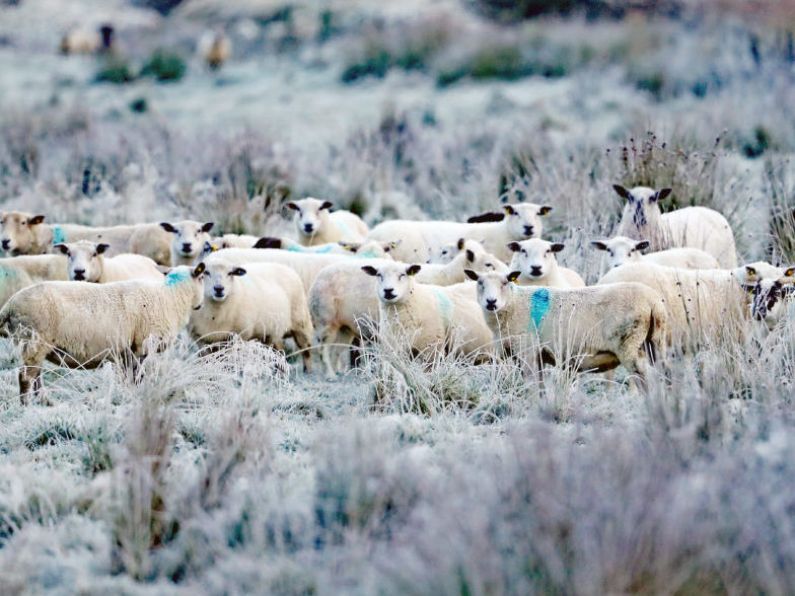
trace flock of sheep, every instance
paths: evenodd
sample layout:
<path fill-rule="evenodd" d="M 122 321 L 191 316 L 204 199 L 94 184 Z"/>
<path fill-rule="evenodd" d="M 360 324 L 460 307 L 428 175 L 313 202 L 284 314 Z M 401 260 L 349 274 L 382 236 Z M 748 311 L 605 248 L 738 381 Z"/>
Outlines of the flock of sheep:
<path fill-rule="evenodd" d="M 530 203 L 505 204 L 502 212 L 472 217 L 469 222 L 393 220 L 370 228 L 350 211 L 333 211 L 331 202 L 308 198 L 286 203 L 294 212 L 296 239 L 231 235 L 212 237 L 213 224 L 193 221 L 150 223 L 102 228 L 46 222 L 45 216 L 12 211 L 0 214 L 0 246 L 7 256 L 0 261 L 0 335 L 11 338 L 21 354 L 19 389 L 22 402 L 42 389 L 41 372 L 45 359 L 64 367 L 92 368 L 110 359 L 135 372 L 142 357 L 167 345 L 185 328 L 198 343 L 213 345 L 240 336 L 285 351 L 285 340 L 291 338 L 307 372 L 311 369 L 313 351 L 319 348 L 327 375 L 335 375 L 345 363 L 338 345 L 348 346 L 353 366 L 363 343 L 380 342 L 411 357 L 428 358 L 445 351 L 477 363 L 528 353 L 539 363 L 559 364 L 589 371 L 608 371 L 621 365 L 642 383 L 651 365 L 673 352 L 697 349 L 700 344 L 727 338 L 737 341 L 751 318 L 772 327 L 785 311 L 787 296 L 795 281 L 795 271 L 759 262 L 738 267 L 733 233 L 726 219 L 714 210 L 694 206 L 663 214 L 658 204 L 671 190 L 613 187 L 626 202 L 617 237 L 592 241 L 593 248 L 606 252 L 610 269 L 594 286 L 587 286 L 577 272 L 559 265 L 556 256 L 565 246 L 542 239 L 543 219 L 553 208 Z"/>

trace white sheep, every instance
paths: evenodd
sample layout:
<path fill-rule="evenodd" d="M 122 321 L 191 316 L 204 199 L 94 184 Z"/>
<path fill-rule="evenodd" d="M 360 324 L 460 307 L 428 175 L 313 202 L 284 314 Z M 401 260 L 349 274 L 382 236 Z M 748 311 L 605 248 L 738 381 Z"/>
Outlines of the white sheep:
<path fill-rule="evenodd" d="M 734 342 L 743 337 L 746 322 L 749 315 L 749 299 L 742 267 L 735 271 L 728 271 L 720 269 L 706 270 L 691 270 L 667 267 L 642 262 L 625 264 L 608 272 L 599 280 L 598 285 L 603 285 L 621 282 L 636 282 L 643 283 L 657 292 L 663 300 L 669 319 L 667 342 L 675 348 L 689 351 L 707 342 L 713 342 L 726 338 Z"/>
<path fill-rule="evenodd" d="M 324 254 L 349 255 L 354 254 L 362 258 L 376 258 L 392 252 L 401 242 L 379 242 L 367 240 L 361 242 L 341 241 L 309 246 L 305 246 L 294 240 L 282 237 L 261 237 L 252 247 L 263 249 L 278 249 L 307 254 Z"/>
<path fill-rule="evenodd" d="M 65 55 L 80 54 L 92 54 L 100 51 L 105 52 L 109 52 L 113 51 L 114 38 L 115 31 L 113 26 L 109 24 L 104 24 L 99 29 L 94 30 L 83 27 L 73 27 L 66 31 L 61 39 L 60 46 L 61 53 Z"/>
<path fill-rule="evenodd" d="M 377 327 L 379 310 L 375 279 L 361 274 L 361 263 L 349 260 L 325 267 L 317 276 L 309 292 L 309 301 L 318 344 L 322 346 L 322 358 L 329 376 L 335 374 L 334 361 L 331 354 L 331 347 L 338 342 L 357 346 L 372 339 L 370 332 Z M 414 277 L 418 282 L 439 285 L 451 285 L 465 281 L 464 269 L 504 271 L 507 267 L 487 252 L 477 243 L 467 241 L 468 247 L 451 264 L 437 266 L 423 265 L 422 270 Z M 375 260 L 368 263 L 377 268 L 389 261 Z M 432 270 L 425 278 L 426 269 Z"/>
<path fill-rule="evenodd" d="M 42 366 L 45 360 L 71 368 L 92 368 L 109 359 L 135 367 L 138 359 L 172 341 L 187 324 L 191 311 L 202 307 L 203 285 L 201 279 L 205 264 L 200 264 L 194 269 L 183 267 L 176 268 L 160 281 L 141 280 L 101 284 L 64 281 L 42 282 L 21 290 L 12 297 L 0 311 L 0 334 L 9 337 L 21 349 L 22 367 L 19 373 L 20 398 L 24 404 L 29 394 L 40 391 Z"/>
<path fill-rule="evenodd" d="M 736 269 L 734 273 L 750 296 L 751 304 L 751 314 L 755 320 L 764 322 L 771 331 L 787 313 L 791 297 L 795 288 L 795 267 L 776 267 L 766 262 L 758 261 Z"/>
<path fill-rule="evenodd" d="M 703 207 L 687 207 L 663 214 L 658 203 L 672 193 L 671 188 L 664 188 L 658 191 L 647 187 L 636 187 L 630 190 L 615 184 L 614 189 L 626 202 L 617 234 L 638 240 L 649 239 L 651 250 L 658 251 L 676 247 L 687 247 L 701 249 L 716 258 L 722 268 L 730 269 L 736 266 L 737 261 L 734 235 L 726 219 L 719 212 Z"/>
<path fill-rule="evenodd" d="M 110 244 L 111 248 L 107 256 L 125 253 L 141 254 L 150 258 L 160 265 L 166 266 L 170 265 L 171 235 L 162 229 L 159 224 L 139 224 L 105 227 L 94 227 L 71 224 L 45 224 L 45 216 L 22 212 L 1 212 L 0 217 L 0 248 L 6 253 L 12 256 L 45 254 L 51 251 L 56 244 L 85 240 Z"/>
<path fill-rule="evenodd" d="M 139 279 L 162 280 L 163 274 L 158 268 L 154 261 L 142 255 L 124 254 L 108 257 L 104 254 L 109 248 L 109 244 L 86 241 L 80 241 L 75 243 L 64 243 L 58 244 L 53 247 L 67 257 L 67 264 L 68 280 L 73 281 L 84 281 L 92 283 L 106 283 Z"/>
<path fill-rule="evenodd" d="M 368 237 L 379 241 L 392 241 L 401 240 L 401 244 L 393 255 L 396 260 L 408 262 L 425 262 L 429 256 L 439 251 L 442 246 L 457 242 L 461 238 L 478 241 L 482 243 L 486 250 L 504 262 L 508 262 L 512 256 L 506 245 L 512 241 L 540 237 L 543 229 L 541 218 L 551 212 L 551 206 L 528 203 L 504 205 L 505 216 L 502 220 L 485 223 L 466 223 L 447 221 L 426 221 L 394 220 L 383 222 L 372 229 Z"/>
<path fill-rule="evenodd" d="M 0 258 L 0 306 L 4 305 L 17 291 L 42 281 L 64 281 L 68 280 L 67 271 L 67 260 L 63 255 L 35 255 L 6 258 Z"/>
<path fill-rule="evenodd" d="M 219 250 L 223 248 L 253 248 L 260 239 L 258 236 L 241 234 L 225 234 L 222 236 L 213 238 L 210 242 Z"/>
<path fill-rule="evenodd" d="M 428 264 L 445 264 L 449 263 L 464 249 L 465 239 L 459 239 L 458 241 L 444 244 L 442 245 L 429 247 L 429 253 L 426 262 Z"/>
<path fill-rule="evenodd" d="M 170 250 L 171 267 L 182 265 L 192 265 L 201 254 L 210 237 L 209 233 L 214 226 L 214 222 L 201 223 L 196 221 L 186 220 L 175 223 L 161 222 L 160 225 L 164 230 L 172 235 Z"/>
<path fill-rule="evenodd" d="M 206 269 L 202 275 L 205 299 L 201 309 L 191 315 L 189 329 L 192 336 L 205 343 L 225 341 L 236 335 L 245 340 L 256 339 L 279 350 L 284 350 L 283 340 L 287 337 L 292 337 L 301 352 L 305 373 L 311 370 L 311 345 L 313 329 L 304 289 L 301 280 L 293 270 L 282 265 L 269 263 L 249 264 L 241 266 L 211 255 L 205 262 Z"/>
<path fill-rule="evenodd" d="M 294 221 L 299 241 L 303 246 L 312 246 L 341 241 L 339 240 L 357 242 L 364 240 L 368 233 L 367 225 L 355 214 L 347 210 L 329 211 L 333 205 L 330 201 L 322 201 L 312 197 L 288 202 L 287 206 L 296 212 L 294 216 Z"/>
<path fill-rule="evenodd" d="M 232 52 L 232 43 L 229 37 L 222 31 L 216 31 L 214 32 L 209 32 L 200 40 L 199 49 L 204 61 L 211 70 L 217 70 L 227 62 L 231 56 Z"/>
<path fill-rule="evenodd" d="M 513 284 L 521 272 L 515 270 L 508 274 L 467 272 L 468 276 L 477 283 L 477 296 L 488 325 L 507 353 L 515 355 L 528 340 L 540 350 L 540 358 L 545 362 L 554 363 L 556 355 L 582 370 L 605 371 L 622 364 L 629 372 L 645 377 L 663 343 L 667 324 L 665 308 L 657 294 L 642 284 L 625 283 L 599 287 L 571 288 L 522 287 Z"/>
<path fill-rule="evenodd" d="M 594 248 L 607 253 L 608 268 L 614 268 L 629 262 L 646 262 L 665 266 L 689 269 L 718 269 L 720 265 L 715 257 L 700 249 L 685 247 L 668 249 L 655 252 L 645 253 L 649 248 L 651 244 L 648 240 L 636 240 L 623 236 L 616 236 L 610 239 L 592 241 L 591 244 Z"/>
<path fill-rule="evenodd" d="M 492 336 L 475 299 L 473 284 L 463 283 L 445 287 L 415 283 L 414 277 L 423 267 L 417 264 L 409 265 L 397 262 L 387 262 L 377 266 L 365 265 L 361 270 L 377 279 L 376 291 L 379 301 L 379 337 L 391 347 L 408 350 L 414 355 L 430 356 L 439 352 L 450 352 L 482 359 L 491 353 Z"/>
<path fill-rule="evenodd" d="M 562 288 L 577 288 L 586 286 L 584 280 L 573 270 L 558 265 L 556 254 L 564 249 L 565 245 L 561 243 L 552 243 L 536 237 L 525 241 L 509 243 L 508 248 L 514 253 L 509 268 L 511 270 L 518 270 L 522 273 L 516 281 L 518 285 L 544 286 Z"/>

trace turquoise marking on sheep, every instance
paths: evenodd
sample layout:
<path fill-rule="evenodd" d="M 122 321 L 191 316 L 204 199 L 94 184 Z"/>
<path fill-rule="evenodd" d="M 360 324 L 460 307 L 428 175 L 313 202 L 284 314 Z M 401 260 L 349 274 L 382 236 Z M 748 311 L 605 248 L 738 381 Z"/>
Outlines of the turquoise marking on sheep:
<path fill-rule="evenodd" d="M 542 322 L 549 310 L 550 306 L 550 294 L 547 289 L 541 288 L 533 292 L 530 297 L 530 317 L 531 321 L 528 325 L 528 331 L 536 330 L 540 328 Z"/>
<path fill-rule="evenodd" d="M 450 299 L 442 290 L 434 289 L 438 307 L 444 321 L 445 327 L 451 327 L 454 305 Z"/>
<path fill-rule="evenodd" d="M 344 238 L 352 238 L 353 235 L 349 226 L 345 223 L 341 221 L 335 221 L 334 223 L 342 234 Z"/>
<path fill-rule="evenodd" d="M 335 244 L 328 244 L 324 245 L 321 245 L 317 247 L 312 249 L 312 252 L 316 254 L 326 254 L 331 252 L 334 248 Z"/>
<path fill-rule="evenodd" d="M 63 229 L 59 226 L 52 226 L 52 244 L 55 245 L 63 243 L 67 241 L 66 235 Z"/>
<path fill-rule="evenodd" d="M 289 245 L 286 250 L 290 252 L 305 252 L 302 248 L 302 247 L 295 245 Z"/>
<path fill-rule="evenodd" d="M 369 251 L 359 252 L 361 253 L 355 253 L 355 256 L 365 259 L 377 258 L 380 255 L 377 255 L 375 251 L 371 250 L 367 250 Z"/>
<path fill-rule="evenodd" d="M 172 271 L 167 274 L 165 281 L 165 286 L 172 287 L 180 283 L 187 281 L 190 277 L 190 272 L 186 270 L 181 270 L 177 271 Z"/>

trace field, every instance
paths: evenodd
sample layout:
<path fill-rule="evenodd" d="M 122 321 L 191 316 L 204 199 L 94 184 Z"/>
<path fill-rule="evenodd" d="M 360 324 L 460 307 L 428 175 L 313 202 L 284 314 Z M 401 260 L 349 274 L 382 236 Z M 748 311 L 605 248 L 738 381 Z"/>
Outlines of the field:
<path fill-rule="evenodd" d="M 46 370 L 46 395 L 23 407 L 17 397 L 17 358 L 9 342 L 0 342 L 0 589 L 2 593 L 422 594 L 789 593 L 795 579 L 795 327 L 790 316 L 771 332 L 751 323 L 744 341 L 722 341 L 660 365 L 643 393 L 620 372 L 612 379 L 551 366 L 542 374 L 506 363 L 476 366 L 444 356 L 427 367 L 376 345 L 368 347 L 362 367 L 329 380 L 262 346 L 235 343 L 219 353 L 200 354 L 187 338 L 146 361 L 140 384 L 109 363 L 95 371 Z M 544 235 L 567 245 L 559 260 L 594 283 L 604 267 L 590 240 L 610 235 L 623 207 L 611 184 L 674 188 L 666 209 L 700 204 L 723 212 L 734 230 L 741 262 L 795 263 L 795 46 L 795 2 L 501 2 L 497 0 L 248 0 L 242 1 L 0 0 L 0 209 L 46 213 L 49 220 L 109 224 L 187 217 L 214 222 L 224 233 L 291 234 L 282 205 L 289 198 L 320 196 L 359 213 L 371 224 L 392 217 L 464 219 L 515 198 L 554 206 Z M 119 48 L 114 56 L 61 56 L 60 35 L 73 24 L 92 26 L 114 23 Z M 233 58 L 217 71 L 208 70 L 195 50 L 198 39 L 214 27 L 224 27 L 234 42 Z"/>

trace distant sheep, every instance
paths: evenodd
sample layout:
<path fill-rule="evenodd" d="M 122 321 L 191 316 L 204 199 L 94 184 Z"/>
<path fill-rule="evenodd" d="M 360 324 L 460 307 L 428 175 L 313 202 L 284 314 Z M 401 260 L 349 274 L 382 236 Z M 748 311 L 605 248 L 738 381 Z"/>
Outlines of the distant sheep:
<path fill-rule="evenodd" d="M 232 42 L 228 35 L 221 31 L 217 31 L 204 39 L 200 45 L 202 56 L 208 67 L 212 70 L 218 70 L 229 60 L 232 54 Z"/>
<path fill-rule="evenodd" d="M 401 242 L 387 242 L 365 241 L 358 242 L 346 241 L 341 241 L 309 246 L 305 246 L 292 239 L 280 237 L 264 237 L 258 239 L 254 246 L 256 248 L 263 248 L 280 249 L 295 252 L 310 254 L 321 254 L 354 255 L 364 258 L 376 258 L 392 252 Z"/>
<path fill-rule="evenodd" d="M 750 296 L 751 304 L 751 314 L 755 320 L 764 322 L 769 329 L 773 329 L 787 313 L 789 304 L 795 288 L 795 267 L 782 268 L 774 266 L 768 263 L 759 261 L 754 263 L 750 263 L 735 270 L 734 275 L 739 279 Z"/>
<path fill-rule="evenodd" d="M 115 32 L 114 27 L 108 24 L 102 25 L 98 30 L 93 30 L 82 27 L 75 27 L 68 30 L 61 38 L 60 49 L 61 53 L 65 55 L 80 54 L 91 54 L 99 52 L 110 52 L 113 48 Z"/>
<path fill-rule="evenodd" d="M 652 251 L 659 251 L 676 247 L 698 248 L 708 253 L 718 260 L 722 268 L 729 269 L 735 267 L 737 263 L 734 235 L 726 219 L 719 212 L 703 207 L 687 207 L 663 214 L 658 203 L 672 193 L 671 188 L 664 188 L 658 191 L 647 187 L 636 187 L 629 190 L 619 185 L 614 185 L 614 189 L 626 202 L 617 234 L 639 240 L 649 239 Z"/>
<path fill-rule="evenodd" d="M 411 354 L 429 356 L 439 352 L 452 352 L 481 359 L 491 354 L 491 333 L 484 321 L 475 297 L 473 284 L 464 283 L 446 287 L 416 283 L 414 278 L 421 269 L 422 265 L 393 262 L 361 267 L 363 272 L 377 279 L 376 292 L 379 299 L 379 336 L 391 346 L 407 349 Z"/>
<path fill-rule="evenodd" d="M 68 280 L 67 271 L 67 258 L 61 255 L 50 254 L 52 255 L 36 255 L 7 258 L 0 258 L 0 307 L 6 303 L 17 291 L 42 281 L 64 281 Z"/>
<path fill-rule="evenodd" d="M 196 221 L 187 220 L 174 223 L 160 222 L 162 229 L 171 234 L 170 256 L 171 266 L 188 265 L 194 264 L 202 252 L 206 242 L 210 240 L 210 232 L 214 226 L 214 222 L 201 223 Z"/>
<path fill-rule="evenodd" d="M 461 238 L 481 242 L 486 250 L 504 262 L 509 262 L 511 254 L 507 246 L 510 242 L 540 237 L 543 229 L 541 218 L 551 212 L 551 206 L 528 203 L 504 205 L 505 217 L 499 221 L 491 221 L 487 223 L 466 223 L 447 221 L 424 221 L 396 220 L 386 221 L 373 228 L 368 237 L 380 241 L 401 240 L 401 246 L 395 251 L 394 259 L 407 262 L 424 262 L 442 246 L 457 242 Z"/>
<path fill-rule="evenodd" d="M 205 299 L 202 308 L 192 314 L 189 327 L 192 337 L 206 343 L 225 341 L 236 335 L 245 340 L 255 339 L 276 349 L 284 351 L 283 339 L 292 336 L 301 353 L 305 373 L 311 370 L 311 346 L 313 329 L 304 289 L 301 280 L 293 270 L 282 265 L 266 263 L 237 265 L 214 256 L 205 261 L 206 269 L 202 275 Z"/>
<path fill-rule="evenodd" d="M 514 271 L 508 274 L 468 272 L 468 276 L 477 283 L 477 296 L 488 325 L 507 353 L 516 354 L 528 337 L 539 344 L 540 356 L 544 362 L 554 363 L 556 354 L 573 363 L 583 370 L 606 371 L 621 364 L 630 372 L 645 378 L 664 341 L 667 325 L 667 315 L 661 299 L 653 290 L 639 283 L 624 283 L 598 287 L 572 288 L 521 287 L 513 285 L 520 272 Z"/>
<path fill-rule="evenodd" d="M 546 286 L 561 288 L 577 288 L 586 286 L 584 280 L 573 270 L 559 266 L 555 255 L 566 247 L 561 243 L 553 243 L 537 238 L 519 242 L 512 242 L 507 246 L 513 253 L 513 257 L 509 267 L 510 270 L 518 270 L 522 273 L 516 281 L 518 285 Z"/>
<path fill-rule="evenodd" d="M 80 241 L 75 243 L 66 243 L 58 244 L 53 247 L 67 257 L 67 265 L 68 277 L 69 281 L 84 281 L 92 283 L 106 283 L 139 279 L 162 280 L 164 275 L 158 268 L 156 263 L 147 257 L 141 255 L 123 254 L 112 257 L 105 257 L 104 253 L 108 250 L 109 245 L 104 243 L 96 243 L 88 241 Z"/>
<path fill-rule="evenodd" d="M 29 396 L 42 390 L 41 371 L 45 359 L 70 368 L 92 368 L 109 359 L 135 367 L 138 359 L 172 341 L 187 324 L 191 311 L 200 308 L 203 297 L 203 285 L 201 279 L 204 263 L 194 269 L 178 267 L 160 281 L 140 280 L 105 284 L 54 281 L 35 284 L 16 293 L 0 311 L 0 334 L 9 337 L 21 349 L 22 365 L 19 375 L 20 399 L 24 404 Z"/>
<path fill-rule="evenodd" d="M 472 269 L 476 271 L 487 271 L 508 272 L 508 267 L 492 254 L 488 253 L 480 243 L 470 240 L 462 240 L 457 244 L 463 247 L 461 251 L 449 264 L 425 264 L 415 278 L 417 282 L 442 286 L 448 286 L 466 281 L 465 269 Z"/>
<path fill-rule="evenodd" d="M 92 227 L 73 224 L 45 224 L 45 216 L 22 212 L 0 212 L 0 248 L 10 256 L 45 254 L 53 250 L 54 245 L 62 243 L 83 240 L 106 243 L 112 246 L 105 255 L 110 256 L 123 253 L 141 254 L 150 258 L 160 265 L 169 266 L 171 260 L 170 251 L 171 235 L 164 231 L 159 224 L 140 224 L 104 227 Z"/>
<path fill-rule="evenodd" d="M 330 201 L 324 201 L 314 198 L 307 198 L 288 202 L 287 207 L 295 211 L 294 221 L 299 243 L 305 246 L 312 246 L 342 241 L 358 242 L 364 240 L 368 233 L 367 225 L 355 214 L 347 210 L 329 211 L 333 205 Z"/>
<path fill-rule="evenodd" d="M 629 262 L 647 262 L 664 266 L 691 269 L 716 269 L 721 267 L 716 258 L 702 250 L 695 248 L 674 248 L 648 253 L 643 253 L 650 248 L 651 243 L 647 240 L 636 240 L 623 236 L 617 236 L 610 239 L 592 241 L 591 246 L 607 253 L 608 268 L 614 268 Z"/>

